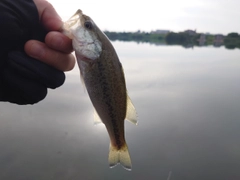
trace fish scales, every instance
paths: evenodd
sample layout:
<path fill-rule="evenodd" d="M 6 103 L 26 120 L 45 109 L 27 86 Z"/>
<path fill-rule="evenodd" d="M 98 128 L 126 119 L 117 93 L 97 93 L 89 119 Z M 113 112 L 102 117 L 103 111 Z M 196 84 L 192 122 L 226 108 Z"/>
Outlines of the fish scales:
<path fill-rule="evenodd" d="M 64 23 L 63 30 L 64 34 L 71 38 L 73 42 L 73 46 L 76 55 L 79 68 L 89 96 L 98 116 L 105 125 L 109 135 L 110 139 L 109 155 L 108 159 L 110 167 L 113 167 L 119 163 L 127 170 L 131 170 L 132 164 L 125 139 L 124 130 L 124 120 L 127 119 L 136 125 L 136 111 L 127 93 L 123 69 L 114 48 L 106 36 L 96 25 L 91 18 L 83 14 L 81 10 L 78 10 L 68 21 Z"/>
<path fill-rule="evenodd" d="M 95 63 L 83 75 L 84 81 L 91 100 L 96 110 L 99 115 L 106 126 L 110 134 L 112 144 L 116 144 L 120 148 L 122 143 L 124 145 L 124 121 L 126 114 L 126 87 L 121 85 L 124 80 L 124 76 L 120 77 L 122 73 L 116 70 L 121 67 L 121 63 L 115 63 L 115 64 L 111 61 L 104 61 L 96 60 L 99 61 Z M 104 53 L 104 51 L 101 56 L 111 56 L 108 52 Z"/>

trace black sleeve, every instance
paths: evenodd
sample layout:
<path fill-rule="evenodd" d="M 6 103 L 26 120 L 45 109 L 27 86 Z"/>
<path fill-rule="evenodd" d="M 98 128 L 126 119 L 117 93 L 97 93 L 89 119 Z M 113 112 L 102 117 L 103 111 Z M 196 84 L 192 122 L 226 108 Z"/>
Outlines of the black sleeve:
<path fill-rule="evenodd" d="M 60 86 L 64 83 L 65 77 L 64 73 L 39 61 L 28 56 L 24 51 L 24 45 L 28 40 L 33 39 L 38 40 L 43 42 L 46 34 L 47 33 L 41 25 L 39 19 L 37 8 L 32 0 L 0 0 L 0 101 L 7 101 L 19 104 L 32 104 L 44 99 L 47 93 L 47 88 L 55 88 Z"/>
<path fill-rule="evenodd" d="M 39 18 L 37 9 L 35 5 L 32 0 L 0 0 L 0 39 L 1 39 L 0 44 L 0 48 L 1 52 L 9 51 L 15 49 L 19 50 L 23 50 L 23 46 L 27 40 L 31 39 L 35 39 L 43 41 L 46 33 L 42 27 L 39 22 Z"/>

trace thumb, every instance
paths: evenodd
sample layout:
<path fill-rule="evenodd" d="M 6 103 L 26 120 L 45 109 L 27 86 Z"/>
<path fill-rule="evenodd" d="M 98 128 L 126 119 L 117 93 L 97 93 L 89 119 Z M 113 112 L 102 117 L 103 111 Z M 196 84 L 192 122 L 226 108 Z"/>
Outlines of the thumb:
<path fill-rule="evenodd" d="M 48 1 L 44 0 L 33 0 L 38 10 L 40 20 L 42 24 L 47 30 L 52 31 L 59 31 L 61 29 L 62 25 L 62 21 L 60 17 L 52 5 Z"/>

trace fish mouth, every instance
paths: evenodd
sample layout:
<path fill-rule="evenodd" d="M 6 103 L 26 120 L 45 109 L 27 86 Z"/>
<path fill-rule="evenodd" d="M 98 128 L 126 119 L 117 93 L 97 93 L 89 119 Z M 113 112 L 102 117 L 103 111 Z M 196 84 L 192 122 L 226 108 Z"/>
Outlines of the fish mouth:
<path fill-rule="evenodd" d="M 82 55 L 76 54 L 77 60 L 88 62 L 92 62 L 95 60 Z"/>

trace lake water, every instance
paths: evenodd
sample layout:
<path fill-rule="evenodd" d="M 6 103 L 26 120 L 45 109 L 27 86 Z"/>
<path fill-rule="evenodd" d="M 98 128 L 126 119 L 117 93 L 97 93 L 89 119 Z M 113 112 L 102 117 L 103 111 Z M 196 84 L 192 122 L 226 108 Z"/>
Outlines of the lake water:
<path fill-rule="evenodd" d="M 109 138 L 104 125 L 93 125 L 93 108 L 86 91 L 81 84 L 78 68 L 68 73 L 65 85 L 55 90 L 50 90 L 45 100 L 35 105 L 20 106 L 4 102 L 0 102 L 0 180 L 97 180 L 101 179 L 128 180 L 152 179 L 163 180 L 240 180 L 240 49 L 228 50 L 223 47 L 219 48 L 209 47 L 199 47 L 192 49 L 186 49 L 180 46 L 158 46 L 146 44 L 137 44 L 133 42 L 113 42 L 124 68 L 129 94 L 137 110 L 139 123 L 135 126 L 129 122 L 125 122 L 126 132 L 126 138 L 132 160 L 133 168 L 131 172 L 124 170 L 120 165 L 110 170 L 107 163 L 109 144 Z"/>

